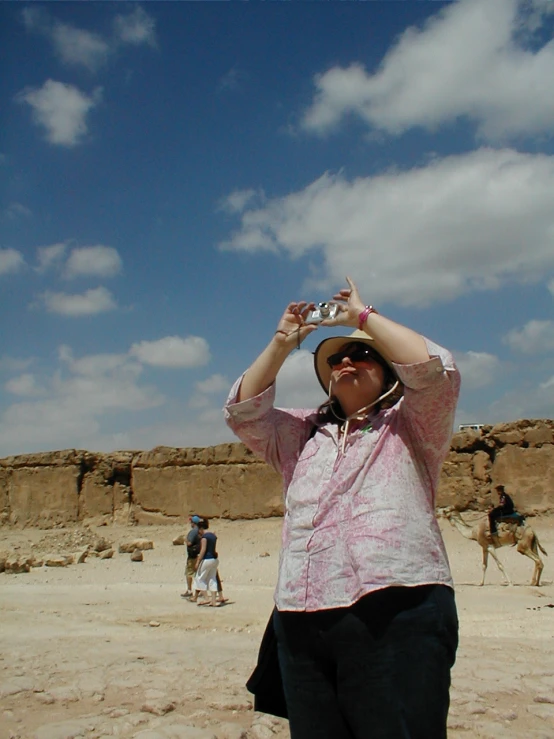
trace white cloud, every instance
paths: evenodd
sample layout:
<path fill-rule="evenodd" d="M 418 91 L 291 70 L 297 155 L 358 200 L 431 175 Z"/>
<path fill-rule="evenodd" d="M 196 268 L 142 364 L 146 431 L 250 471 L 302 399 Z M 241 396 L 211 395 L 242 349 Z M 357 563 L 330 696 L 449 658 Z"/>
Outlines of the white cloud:
<path fill-rule="evenodd" d="M 82 294 L 70 294 L 47 291 L 41 296 L 45 307 L 50 312 L 72 317 L 78 317 L 96 314 L 116 309 L 117 305 L 110 291 L 103 287 L 88 290 Z"/>
<path fill-rule="evenodd" d="M 455 352 L 455 361 L 460 371 L 464 389 L 475 389 L 483 387 L 492 383 L 498 375 L 501 365 L 499 360 L 496 356 L 482 352 L 467 351 L 469 352 Z"/>
<path fill-rule="evenodd" d="M 6 355 L 0 356 L 0 371 L 13 372 L 21 372 L 25 370 L 35 361 L 31 358 L 24 359 L 13 357 Z"/>
<path fill-rule="evenodd" d="M 108 44 L 98 35 L 61 22 L 56 22 L 51 29 L 51 38 L 56 52 L 63 62 L 70 65 L 82 65 L 91 71 L 95 71 L 106 62 L 110 52 Z"/>
<path fill-rule="evenodd" d="M 83 448 L 103 450 L 128 449 L 151 449 L 156 446 L 163 445 L 177 447 L 189 447 L 210 446 L 218 444 L 238 441 L 224 422 L 221 408 L 208 410 L 204 414 L 197 415 L 187 412 L 179 423 L 159 423 L 140 427 L 134 426 L 121 433 L 106 433 L 98 434 Z"/>
<path fill-rule="evenodd" d="M 72 250 L 65 265 L 64 276 L 68 278 L 72 278 L 80 276 L 113 277 L 121 271 L 122 265 L 122 261 L 116 249 L 101 245 L 81 247 Z"/>
<path fill-rule="evenodd" d="M 479 135 L 494 141 L 512 136 L 551 132 L 554 126 L 554 97 L 551 93 L 551 81 L 554 76 L 554 42 L 550 40 L 538 48 L 529 43 L 529 27 L 538 28 L 551 8 L 547 3 L 535 3 L 531 18 L 524 18 L 529 9 L 524 0 L 461 0 L 445 5 L 420 28 L 408 28 L 386 55 L 375 73 L 369 73 L 358 63 L 346 68 L 333 67 L 315 79 L 316 94 L 302 121 L 304 128 L 320 134 L 332 130 L 348 115 L 356 115 L 371 127 L 396 135 L 416 125 L 430 129 L 464 116 L 476 122 Z"/>
<path fill-rule="evenodd" d="M 554 350 L 554 321 L 548 320 L 531 320 L 521 330 L 513 329 L 503 338 L 503 342 L 509 346 L 513 350 L 527 354 L 535 354 Z"/>
<path fill-rule="evenodd" d="M 177 368 L 189 368 L 201 366 L 207 364 L 210 359 L 209 345 L 202 337 L 190 336 L 184 338 L 177 336 L 169 336 L 155 341 L 142 341 L 132 345 L 130 353 L 145 364 L 158 367 Z"/>
<path fill-rule="evenodd" d="M 58 243 L 43 247 L 39 247 L 37 250 L 37 256 L 38 264 L 37 271 L 44 272 L 61 261 L 65 253 L 67 246 L 65 242 Z"/>
<path fill-rule="evenodd" d="M 540 384 L 540 390 L 546 390 L 550 393 L 552 394 L 552 398 L 554 402 L 554 376 L 551 376 L 548 380 L 543 383 Z"/>
<path fill-rule="evenodd" d="M 137 378 L 141 373 L 142 369 L 140 364 L 125 354 L 104 354 L 86 355 L 83 357 L 75 359 L 71 348 L 66 345 L 60 345 L 58 352 L 59 361 L 67 366 L 74 375 L 86 377 L 99 377 L 124 369 L 127 374 Z"/>
<path fill-rule="evenodd" d="M 18 272 L 23 267 L 25 263 L 23 256 L 20 252 L 12 248 L 8 248 L 6 249 L 0 249 L 0 275 Z"/>
<path fill-rule="evenodd" d="M 29 208 L 18 202 L 14 202 L 9 205 L 3 212 L 4 217 L 10 220 L 15 220 L 19 218 L 28 218 L 32 217 L 32 212 Z"/>
<path fill-rule="evenodd" d="M 208 402 L 194 404 L 193 399 L 199 396 L 193 392 L 188 406 L 183 403 L 182 420 L 148 423 L 149 414 L 137 414 L 160 406 L 169 401 L 157 389 L 141 382 L 143 370 L 132 349 L 126 354 L 94 354 L 75 357 L 71 346 L 63 345 L 58 348 L 58 365 L 46 376 L 35 378 L 34 385 L 27 380 L 27 389 L 40 388 L 44 395 L 39 398 L 28 397 L 8 407 L 0 417 L 0 456 L 52 449 L 74 448 L 103 451 L 122 449 L 149 449 L 159 445 L 190 447 L 237 441 L 224 422 L 221 407 L 215 407 Z M 284 365 L 278 380 L 278 402 L 282 407 L 317 407 L 325 398 L 315 379 L 311 352 L 302 350 L 292 354 Z M 205 381 L 204 392 L 218 392 L 223 389 L 225 377 L 214 375 Z M 25 383 L 20 380 L 19 389 L 24 391 Z M 209 401 L 208 395 L 202 394 L 203 401 Z M 136 414 L 132 420 L 128 413 Z"/>
<path fill-rule="evenodd" d="M 154 46 L 156 45 L 155 22 L 152 16 L 148 15 L 142 7 L 137 7 L 134 11 L 125 15 L 117 15 L 114 20 L 114 27 L 116 34 L 121 42 L 135 45 L 139 45 L 145 43 Z"/>
<path fill-rule="evenodd" d="M 227 71 L 220 79 L 217 88 L 219 92 L 230 92 L 239 90 L 244 82 L 248 79 L 248 75 L 243 70 L 236 66 L 234 66 Z"/>
<path fill-rule="evenodd" d="M 205 395 L 199 393 L 191 396 L 188 402 L 188 407 L 195 410 L 203 409 L 211 406 L 211 400 Z"/>
<path fill-rule="evenodd" d="M 140 44 L 156 45 L 155 20 L 140 7 L 125 15 L 117 15 L 114 20 L 114 37 L 106 38 L 99 34 L 56 20 L 42 7 L 27 6 L 22 12 L 22 19 L 27 30 L 45 36 L 50 42 L 57 57 L 66 65 L 82 66 L 94 73 L 105 64 L 121 44 L 141 45 Z"/>
<path fill-rule="evenodd" d="M 32 397 L 40 395 L 43 393 L 43 389 L 37 384 L 35 376 L 30 373 L 25 373 L 7 381 L 4 386 L 7 391 L 13 394 L 26 397 Z"/>
<path fill-rule="evenodd" d="M 81 92 L 76 86 L 48 79 L 41 88 L 28 88 L 20 92 L 16 97 L 18 101 L 27 103 L 32 107 L 34 122 L 46 129 L 46 138 L 50 143 L 69 147 L 77 145 L 87 133 L 86 117 L 90 110 L 98 104 L 101 98 L 101 88 L 97 88 L 91 96 Z"/>
<path fill-rule="evenodd" d="M 50 33 L 53 23 L 51 17 L 42 5 L 36 3 L 25 7 L 21 12 L 21 17 L 27 31 L 39 33 L 46 35 Z"/>
<path fill-rule="evenodd" d="M 135 361 L 120 355 L 91 355 L 74 360 L 70 347 L 60 347 L 61 366 L 40 384 L 46 397 L 39 400 L 26 400 L 10 405 L 0 418 L 0 448 L 4 454 L 19 453 L 35 450 L 55 449 L 73 447 L 93 450 L 97 448 L 114 449 L 109 443 L 110 437 L 102 433 L 102 424 L 115 414 L 148 410 L 164 403 L 166 398 L 153 387 L 137 384 L 141 369 Z M 26 384 L 21 380 L 19 387 L 22 391 Z M 30 389 L 32 384 L 27 381 Z"/>
<path fill-rule="evenodd" d="M 252 204 L 252 202 L 255 198 L 264 199 L 262 194 L 253 189 L 246 189 L 242 190 L 236 190 L 221 200 L 219 207 L 220 209 L 233 214 L 242 212 L 248 204 Z"/>
<path fill-rule="evenodd" d="M 208 395 L 230 390 L 231 384 L 227 378 L 220 374 L 214 374 L 205 380 L 197 382 L 195 385 L 196 390 L 201 393 Z"/>
<path fill-rule="evenodd" d="M 512 421 L 516 419 L 549 419 L 554 417 L 554 375 L 540 384 L 534 385 L 527 383 L 513 389 L 484 409 L 482 418 L 488 423 L 494 423 Z"/>
<path fill-rule="evenodd" d="M 312 353 L 302 349 L 291 353 L 280 371 L 276 383 L 276 406 L 284 408 L 317 408 L 325 401 L 326 397 L 316 378 Z"/>
<path fill-rule="evenodd" d="M 292 259 L 311 254 L 318 258 L 321 274 L 305 287 L 321 292 L 315 299 L 325 299 L 329 290 L 351 275 L 372 302 L 422 306 L 451 299 L 474 290 L 493 289 L 507 282 L 531 282 L 545 279 L 554 269 L 552 193 L 554 189 L 554 157 L 519 153 L 510 149 L 499 150 L 482 149 L 466 154 L 433 160 L 425 166 L 348 181 L 343 175 L 325 174 L 302 190 L 268 202 L 262 208 L 246 210 L 241 217 L 241 227 L 221 248 L 247 251 L 280 250 Z"/>

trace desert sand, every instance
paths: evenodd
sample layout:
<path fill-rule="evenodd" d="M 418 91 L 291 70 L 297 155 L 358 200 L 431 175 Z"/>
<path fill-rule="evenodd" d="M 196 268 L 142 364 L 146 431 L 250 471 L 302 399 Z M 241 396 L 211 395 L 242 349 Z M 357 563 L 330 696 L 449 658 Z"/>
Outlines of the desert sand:
<path fill-rule="evenodd" d="M 94 530 L 115 544 L 114 558 L 105 560 L 89 556 L 84 563 L 63 568 L 42 566 L 23 574 L 0 574 L 0 737 L 14 739 L 59 739 L 117 737 L 144 739 L 283 739 L 289 735 L 287 722 L 252 711 L 252 697 L 243 686 L 255 662 L 259 641 L 271 609 L 278 557 L 281 519 L 244 521 L 212 520 L 211 528 L 217 533 L 226 606 L 218 608 L 199 607 L 179 597 L 184 590 L 185 547 L 171 544 L 183 526 L 125 528 L 103 527 Z M 476 543 L 465 539 L 441 519 L 456 586 L 461 638 L 453 679 L 449 738 L 553 739 L 554 728 L 554 517 L 528 519 L 548 552 L 541 588 L 529 587 L 533 563 L 508 546 L 498 551 L 515 586 L 505 587 L 494 562 L 490 561 L 486 585 L 481 588 L 481 550 Z M 76 532 L 69 530 L 29 530 L 1 532 L 2 549 L 55 554 Z M 144 537 L 155 543 L 142 562 L 132 562 L 129 554 L 117 554 L 118 543 Z"/>

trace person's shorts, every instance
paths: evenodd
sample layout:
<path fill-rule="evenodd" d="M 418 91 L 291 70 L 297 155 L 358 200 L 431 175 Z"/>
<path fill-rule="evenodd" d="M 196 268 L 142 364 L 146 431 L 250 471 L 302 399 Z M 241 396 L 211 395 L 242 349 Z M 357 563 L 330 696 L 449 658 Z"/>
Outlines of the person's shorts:
<path fill-rule="evenodd" d="M 188 557 L 187 560 L 185 574 L 186 577 L 194 577 L 195 575 L 195 570 L 196 558 L 192 558 Z"/>

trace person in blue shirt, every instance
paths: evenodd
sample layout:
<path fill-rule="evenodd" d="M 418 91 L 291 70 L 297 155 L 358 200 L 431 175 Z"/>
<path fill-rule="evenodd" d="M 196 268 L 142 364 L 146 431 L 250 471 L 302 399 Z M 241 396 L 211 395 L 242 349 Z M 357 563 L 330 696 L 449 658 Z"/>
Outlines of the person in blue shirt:
<path fill-rule="evenodd" d="M 203 600 L 198 600 L 198 605 L 202 605 L 215 607 L 221 604 L 217 601 L 218 586 L 217 577 L 217 573 L 219 562 L 216 549 L 217 537 L 214 533 L 208 530 L 209 524 L 207 520 L 203 519 L 198 525 L 199 534 L 201 538 L 200 543 L 200 552 L 196 561 L 196 573 L 194 581 L 194 587 L 195 593 L 191 599 L 195 603 L 199 592 L 203 593 Z"/>
<path fill-rule="evenodd" d="M 187 560 L 185 573 L 187 588 L 186 592 L 181 594 L 181 598 L 191 598 L 193 595 L 192 585 L 196 570 L 196 563 L 200 550 L 200 541 L 201 539 L 198 528 L 198 524 L 203 520 L 198 516 L 194 515 L 189 518 L 191 528 L 187 535 L 186 541 L 187 551 Z"/>

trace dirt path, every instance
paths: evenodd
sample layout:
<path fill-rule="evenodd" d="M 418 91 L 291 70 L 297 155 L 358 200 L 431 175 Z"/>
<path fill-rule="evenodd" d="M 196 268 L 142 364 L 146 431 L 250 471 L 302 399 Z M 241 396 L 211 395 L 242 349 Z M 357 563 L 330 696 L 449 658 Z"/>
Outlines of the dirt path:
<path fill-rule="evenodd" d="M 112 559 L 87 558 L 84 564 L 62 568 L 42 567 L 17 575 L 0 574 L 0 739 L 60 739 L 114 737 L 145 739 L 284 739 L 289 736 L 286 722 L 254 713 L 244 683 L 255 661 L 259 640 L 272 606 L 272 593 L 276 575 L 281 523 L 279 519 L 246 522 L 214 521 L 227 603 L 223 608 L 199 608 L 178 596 L 183 591 L 184 547 L 172 545 L 172 539 L 182 530 L 171 527 L 96 530 L 116 545 L 133 538 L 152 539 L 155 549 L 144 552 L 144 562 L 131 562 L 129 554 L 115 554 Z M 465 540 L 445 523 L 443 527 L 456 584 L 462 638 L 453 680 L 449 738 L 554 739 L 554 565 L 545 558 L 544 585 L 538 589 L 529 586 L 533 564 L 508 547 L 499 552 L 516 586 L 504 587 L 493 561 L 489 566 L 488 585 L 480 589 L 480 548 L 473 542 Z M 2 532 L 2 548 L 41 551 L 63 542 L 64 532 Z M 554 518 L 531 521 L 545 547 L 554 557 Z"/>

